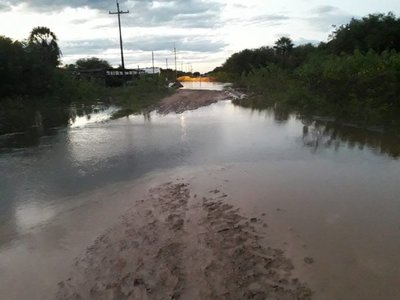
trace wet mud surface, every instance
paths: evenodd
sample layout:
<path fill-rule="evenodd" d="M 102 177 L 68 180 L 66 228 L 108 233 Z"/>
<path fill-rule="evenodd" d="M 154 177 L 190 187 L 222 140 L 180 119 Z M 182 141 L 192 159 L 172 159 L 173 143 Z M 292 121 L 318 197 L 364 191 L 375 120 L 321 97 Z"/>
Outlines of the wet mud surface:
<path fill-rule="evenodd" d="M 170 96 L 162 100 L 157 109 L 157 112 L 161 114 L 167 114 L 172 112 L 177 113 L 181 113 L 188 110 L 194 110 L 203 106 L 207 106 L 217 102 L 217 101 L 229 98 L 228 94 L 223 91 L 203 90 L 178 90 L 177 92 Z"/>
<path fill-rule="evenodd" d="M 66 280 L 59 283 L 57 299 L 311 299 L 312 291 L 292 275 L 293 265 L 282 250 L 264 246 L 260 242 L 266 234 L 261 230 L 268 225 L 258 218 L 247 218 L 241 215 L 240 210 L 229 203 L 229 196 L 218 189 L 210 190 L 207 195 L 199 196 L 191 193 L 190 185 L 180 179 L 151 188 L 146 199 L 138 200 L 133 208 L 121 217 L 120 221 L 98 238 L 81 257 L 76 258 L 73 270 Z"/>

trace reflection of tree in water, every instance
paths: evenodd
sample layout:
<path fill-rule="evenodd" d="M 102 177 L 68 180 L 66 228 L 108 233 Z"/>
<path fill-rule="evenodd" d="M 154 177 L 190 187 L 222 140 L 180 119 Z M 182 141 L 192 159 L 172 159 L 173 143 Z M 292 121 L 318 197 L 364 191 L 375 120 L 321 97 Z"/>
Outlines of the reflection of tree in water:
<path fill-rule="evenodd" d="M 106 105 L 102 105 L 101 103 L 89 105 L 81 104 L 77 104 L 73 103 L 68 109 L 68 123 L 74 123 L 77 117 L 85 117 L 86 115 L 86 119 L 89 120 L 91 119 L 91 114 L 101 112 L 108 108 Z"/>
<path fill-rule="evenodd" d="M 361 150 L 367 147 L 377 153 L 386 154 L 393 158 L 400 158 L 400 142 L 398 137 L 394 135 L 368 131 L 369 130 L 341 125 L 330 122 L 302 120 L 304 125 L 302 139 L 305 145 L 316 151 L 322 148 L 333 148 L 337 150 L 344 145 L 350 148 L 358 147 Z"/>
<path fill-rule="evenodd" d="M 89 121 L 91 118 L 91 113 L 100 112 L 108 108 L 107 106 L 98 104 L 88 105 L 81 104 L 77 105 L 73 104 L 71 106 L 48 104 L 39 105 L 25 105 L 7 108 L 7 114 L 0 114 L 0 134 L 11 134 L 0 138 L 0 148 L 20 148 L 32 146 L 38 146 L 40 143 L 40 137 L 48 135 L 52 135 L 56 133 L 55 128 L 67 126 L 75 121 L 77 117 L 86 117 Z"/>
<path fill-rule="evenodd" d="M 400 138 L 393 134 L 382 133 L 369 131 L 365 129 L 341 125 L 331 122 L 302 117 L 301 120 L 304 125 L 302 139 L 305 146 L 310 147 L 314 153 L 323 148 L 334 148 L 337 152 L 342 145 L 351 148 L 357 147 L 361 150 L 367 147 L 376 153 L 389 155 L 391 157 L 396 159 L 400 157 Z M 264 101 L 258 101 L 257 98 L 245 98 L 247 99 L 236 100 L 232 101 L 234 105 L 240 106 L 246 108 L 259 112 L 264 112 L 271 116 L 279 124 L 286 123 L 290 116 L 293 112 L 288 107 L 275 104 L 269 104 Z"/>
<path fill-rule="evenodd" d="M 144 121 L 150 123 L 151 123 L 151 116 L 150 112 L 146 111 L 143 112 Z"/>
<path fill-rule="evenodd" d="M 269 103 L 264 101 L 260 101 L 256 98 L 245 98 L 243 99 L 238 99 L 231 101 L 234 105 L 250 109 L 253 113 L 254 111 L 259 112 L 269 112 L 270 114 L 278 124 L 286 124 L 292 112 L 288 107 L 279 103 Z"/>
<path fill-rule="evenodd" d="M 286 107 L 282 107 L 275 105 L 274 110 L 274 119 L 277 123 L 282 124 L 287 123 L 288 120 L 290 116 L 290 110 Z"/>

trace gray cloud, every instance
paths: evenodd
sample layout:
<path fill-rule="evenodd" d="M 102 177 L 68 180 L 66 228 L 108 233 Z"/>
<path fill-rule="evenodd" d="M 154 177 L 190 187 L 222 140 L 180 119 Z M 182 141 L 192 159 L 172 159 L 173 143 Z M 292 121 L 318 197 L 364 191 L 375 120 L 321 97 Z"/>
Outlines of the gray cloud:
<path fill-rule="evenodd" d="M 250 7 L 243 4 L 233 4 L 233 7 L 243 9 L 249 8 Z"/>
<path fill-rule="evenodd" d="M 71 24 L 72 23 L 76 25 L 79 25 L 86 24 L 91 20 L 80 18 L 82 19 L 77 19 L 71 20 Z"/>
<path fill-rule="evenodd" d="M 96 55 L 104 52 L 108 49 L 113 48 L 117 48 L 118 46 L 117 42 L 110 39 L 96 39 L 98 40 L 79 41 L 61 42 L 60 47 L 64 55 L 78 55 L 87 56 Z"/>
<path fill-rule="evenodd" d="M 149 37 L 139 38 L 132 41 L 128 41 L 126 44 L 126 47 L 131 49 L 145 51 L 153 51 L 172 50 L 175 43 L 177 48 L 181 51 L 200 52 L 214 52 L 221 51 L 228 44 L 222 41 L 213 41 L 207 38 L 197 37 L 170 36 L 159 36 L 157 37 Z"/>
<path fill-rule="evenodd" d="M 321 14 L 334 13 L 340 11 L 339 8 L 333 6 L 327 5 L 322 5 L 317 7 L 313 9 L 312 8 L 312 13 Z"/>
<path fill-rule="evenodd" d="M 253 17 L 249 17 L 235 18 L 227 20 L 226 23 L 240 24 L 243 25 L 265 25 L 274 26 L 279 25 L 286 21 L 287 21 L 291 18 L 287 16 L 280 14 L 265 14 L 261 15 L 258 15 Z"/>
<path fill-rule="evenodd" d="M 177 27 L 200 28 L 208 28 L 218 26 L 221 12 L 224 5 L 212 0 L 120 0 L 120 9 L 125 10 L 130 9 L 130 14 L 124 16 L 125 23 L 129 25 L 143 27 L 156 26 L 173 25 Z M 45 11 L 54 11 L 61 10 L 68 7 L 74 8 L 85 7 L 102 11 L 106 13 L 110 10 L 115 12 L 116 8 L 115 2 L 111 0 L 30 0 L 14 0 L 13 4 L 25 3 L 30 10 Z"/>
<path fill-rule="evenodd" d="M 172 51 L 175 43 L 179 51 L 197 52 L 201 53 L 210 52 L 217 52 L 222 50 L 227 44 L 222 41 L 214 41 L 208 38 L 176 36 L 151 36 L 147 37 L 141 37 L 133 39 L 126 39 L 124 43 L 124 48 L 128 51 L 132 50 L 135 51 Z M 82 54 L 83 56 L 98 55 L 103 53 L 108 49 L 119 48 L 119 43 L 117 40 L 107 39 L 96 39 L 98 40 L 62 42 L 60 45 L 64 55 L 75 55 Z"/>
<path fill-rule="evenodd" d="M 95 56 L 100 58 L 105 59 L 115 66 L 120 65 L 120 58 L 118 41 L 104 40 L 97 40 L 92 42 L 89 44 L 82 44 L 80 48 L 76 46 L 80 46 L 74 41 L 74 45 L 70 44 L 68 48 L 63 47 L 63 59 L 64 63 L 75 63 L 76 59 Z M 178 53 L 177 54 L 177 61 L 178 69 L 187 68 L 187 63 L 192 63 L 194 68 L 196 71 L 196 64 L 213 63 L 221 63 L 225 58 L 225 56 L 217 53 L 209 56 L 209 52 L 193 52 L 189 50 L 195 49 L 198 50 L 199 48 L 195 47 L 196 43 L 204 44 L 210 42 L 209 40 L 203 40 L 203 42 L 199 41 L 187 42 L 180 46 L 177 44 Z M 139 51 L 134 49 L 134 45 L 128 43 L 124 50 L 125 63 L 128 68 L 135 68 L 139 65 L 142 67 L 151 65 L 151 55 L 150 51 Z M 155 62 L 157 67 L 165 67 L 166 61 L 168 57 L 169 67 L 174 67 L 174 57 L 171 43 L 167 43 L 165 47 L 159 47 L 159 49 L 166 48 L 166 50 L 159 50 L 155 51 Z M 106 52 L 105 50 L 113 48 L 114 51 L 110 52 Z"/>
<path fill-rule="evenodd" d="M 327 32 L 331 30 L 333 25 L 340 25 L 349 22 L 352 17 L 354 16 L 336 7 L 327 5 L 322 5 L 324 6 L 319 6 L 311 10 L 311 16 L 306 19 L 311 25 L 321 31 Z"/>
<path fill-rule="evenodd" d="M 108 0 L 68 0 L 70 1 L 62 0 L 28 0 L 30 1 L 24 0 L 14 0 L 12 4 L 19 4 L 23 3 L 27 5 L 30 9 L 39 11 L 43 11 L 60 10 L 69 7 L 73 8 L 86 7 L 104 10 L 102 9 L 112 8 L 112 6 L 115 6 L 115 2 Z M 126 0 L 120 0 L 121 3 L 128 1 Z"/>
<path fill-rule="evenodd" d="M 127 7 L 132 11 L 128 18 L 129 25 L 142 26 L 150 27 L 149 26 L 174 25 L 174 27 L 193 28 L 211 28 L 220 24 L 220 15 L 222 11 L 223 5 L 211 0 L 204 1 L 194 0 L 165 0 L 157 1 L 157 6 L 154 1 L 136 1 L 138 0 L 127 3 Z"/>
<path fill-rule="evenodd" d="M 281 24 L 281 23 L 290 19 L 288 16 L 276 14 L 264 14 L 266 15 L 261 15 L 253 17 L 254 18 L 249 19 L 249 23 L 254 24 L 258 24 L 263 23 L 261 24 L 277 25 Z"/>
<path fill-rule="evenodd" d="M 9 11 L 11 7 L 11 4 L 7 1 L 0 0 L 0 12 L 3 11 Z"/>

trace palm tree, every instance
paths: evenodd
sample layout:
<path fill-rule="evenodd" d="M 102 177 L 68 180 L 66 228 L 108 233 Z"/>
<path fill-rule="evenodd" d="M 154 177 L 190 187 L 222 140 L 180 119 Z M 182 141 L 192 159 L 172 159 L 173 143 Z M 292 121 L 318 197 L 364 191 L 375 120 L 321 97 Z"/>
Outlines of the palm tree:
<path fill-rule="evenodd" d="M 28 39 L 28 46 L 34 51 L 38 53 L 43 61 L 54 67 L 60 63 L 61 51 L 58 45 L 57 41 L 58 41 L 56 36 L 49 28 L 45 27 L 37 27 L 32 30 Z"/>
<path fill-rule="evenodd" d="M 287 37 L 282 37 L 276 41 L 275 44 L 274 48 L 275 48 L 278 54 L 282 55 L 286 55 L 291 52 L 292 48 L 293 50 L 294 45 L 291 39 Z"/>

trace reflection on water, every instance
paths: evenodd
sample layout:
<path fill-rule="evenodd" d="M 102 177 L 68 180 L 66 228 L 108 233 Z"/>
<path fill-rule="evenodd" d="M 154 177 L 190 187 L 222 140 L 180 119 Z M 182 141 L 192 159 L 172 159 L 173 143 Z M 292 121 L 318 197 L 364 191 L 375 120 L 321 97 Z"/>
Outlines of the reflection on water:
<path fill-rule="evenodd" d="M 8 133 L 0 135 L 0 153 L 6 149 L 18 149 L 28 147 L 37 146 L 41 144 L 41 139 L 47 136 L 55 135 L 58 131 L 58 127 L 79 127 L 94 123 L 108 120 L 112 114 L 116 111 L 116 107 L 112 106 L 108 106 L 101 103 L 93 105 L 73 104 L 68 107 L 49 107 L 44 109 L 36 110 L 27 109 L 19 111 L 17 116 L 11 114 L 9 118 L 2 121 L 8 124 L 8 129 L 4 127 L 3 131 Z M 20 121 L 24 118 L 24 122 Z M 17 129 L 19 130 L 13 133 Z"/>
<path fill-rule="evenodd" d="M 311 118 L 307 116 L 298 115 L 290 112 L 289 107 L 281 107 L 277 105 L 265 105 L 261 107 L 256 103 L 250 101 L 235 100 L 234 105 L 246 108 L 254 112 L 269 112 L 269 116 L 278 124 L 285 124 L 289 119 L 294 117 L 300 121 L 303 125 L 302 131 L 303 131 L 302 137 L 305 146 L 309 147 L 315 152 L 324 148 L 333 148 L 338 151 L 340 147 L 345 146 L 351 148 L 357 147 L 362 150 L 366 147 L 378 154 L 385 154 L 395 159 L 400 158 L 400 136 L 390 133 L 372 131 L 362 128 L 349 125 L 344 125 L 333 121 L 328 118 L 325 120 Z"/>
<path fill-rule="evenodd" d="M 71 105 L 69 113 L 70 117 L 69 122 L 69 127 L 74 128 L 84 126 L 91 124 L 105 121 L 109 120 L 113 113 L 114 113 L 119 109 L 114 106 L 107 106 L 98 104 L 98 105 L 87 106 L 83 105 L 84 106 Z"/>
<path fill-rule="evenodd" d="M 378 154 L 386 154 L 397 160 L 400 155 L 400 139 L 398 136 L 389 134 L 372 132 L 364 129 L 345 126 L 331 122 L 313 121 L 308 122 L 304 121 L 303 136 L 304 144 L 310 147 L 315 151 L 321 148 L 328 148 L 332 147 L 338 150 L 341 146 L 345 145 L 351 148 L 357 147 L 362 150 L 366 147 Z"/>
<path fill-rule="evenodd" d="M 396 160 L 399 156 L 399 145 L 398 138 L 384 134 L 374 133 L 359 129 L 340 126 L 320 121 L 308 121 L 291 114 L 284 110 L 273 109 L 255 110 L 233 105 L 230 101 L 223 101 L 214 105 L 176 115 L 160 116 L 154 112 L 143 115 L 138 115 L 103 123 L 114 109 L 96 106 L 89 107 L 72 107 L 70 111 L 71 126 L 66 130 L 41 131 L 37 128 L 26 134 L 34 141 L 30 144 L 38 147 L 17 151 L 9 150 L 11 139 L 17 146 L 20 135 L 11 136 L 0 156 L 0 173 L 2 180 L 0 184 L 0 219 L 12 222 L 17 211 L 29 213 L 18 213 L 17 223 L 21 224 L 21 216 L 31 216 L 24 219 L 33 220 L 35 215 L 31 203 L 42 203 L 44 208 L 49 203 L 55 203 L 64 197 L 80 193 L 108 183 L 129 178 L 136 178 L 151 170 L 189 164 L 206 164 L 248 161 L 294 159 L 298 158 L 310 159 L 305 153 L 311 149 L 311 153 L 324 157 L 332 154 L 330 149 L 344 157 L 349 158 L 358 153 L 379 159 L 383 153 Z M 51 136 L 41 136 L 51 132 Z M 29 195 L 35 195 L 35 201 Z M 37 218 L 45 218 L 43 214 Z"/>
<path fill-rule="evenodd" d="M 183 86 L 182 90 L 183 89 L 187 89 L 204 90 L 223 90 L 229 86 L 231 85 L 228 83 L 207 82 L 197 81 L 193 81 L 191 82 L 181 82 Z"/>
<path fill-rule="evenodd" d="M 398 253 L 400 246 L 398 237 L 400 201 L 398 179 L 400 175 L 399 144 L 398 137 L 337 125 L 333 123 L 305 119 L 279 108 L 253 109 L 234 105 L 229 101 L 222 101 L 212 105 L 180 114 L 159 115 L 155 112 L 104 122 L 113 108 L 73 106 L 68 113 L 69 127 L 49 132 L 43 124 L 46 117 L 36 115 L 37 126 L 26 137 L 35 142 L 18 141 L 19 135 L 8 137 L 0 143 L 0 254 L 3 247 L 21 239 L 31 229 L 50 221 L 66 207 L 76 207 L 78 199 L 82 199 L 86 193 L 123 181 L 137 180 L 147 173 L 183 166 L 192 167 L 236 164 L 236 172 L 243 175 L 230 174 L 233 183 L 236 175 L 240 180 L 237 187 L 247 201 L 246 194 L 252 195 L 257 205 L 275 204 L 279 207 L 288 206 L 285 214 L 290 222 L 298 223 L 297 227 L 314 248 L 329 254 L 319 258 L 334 268 L 341 264 L 338 273 L 346 277 L 346 268 L 356 269 L 358 274 L 367 274 L 373 278 L 377 263 L 391 266 L 393 259 L 387 253 Z M 384 269 L 378 280 L 366 281 L 382 283 L 398 278 L 399 268 Z M 349 282 L 340 277 L 331 282 Z M 263 193 L 256 194 L 255 182 Z M 241 172 L 248 164 L 245 176 Z M 36 145 L 21 149 L 22 145 Z M 240 186 L 246 180 L 246 186 Z"/>
<path fill-rule="evenodd" d="M 42 204 L 42 203 L 30 200 L 28 203 L 25 203 L 17 207 L 15 215 L 17 229 L 20 234 L 24 234 L 25 232 L 29 231 L 29 229 L 39 225 L 45 223 L 52 218 L 55 214 L 54 210 L 50 207 Z"/>
<path fill-rule="evenodd" d="M 242 99 L 236 99 L 232 101 L 233 105 L 240 107 L 247 108 L 253 112 L 266 113 L 272 118 L 273 118 L 275 122 L 281 124 L 285 124 L 293 115 L 288 107 L 275 104 L 270 104 L 262 102 L 261 103 L 251 98 L 246 98 Z"/>

